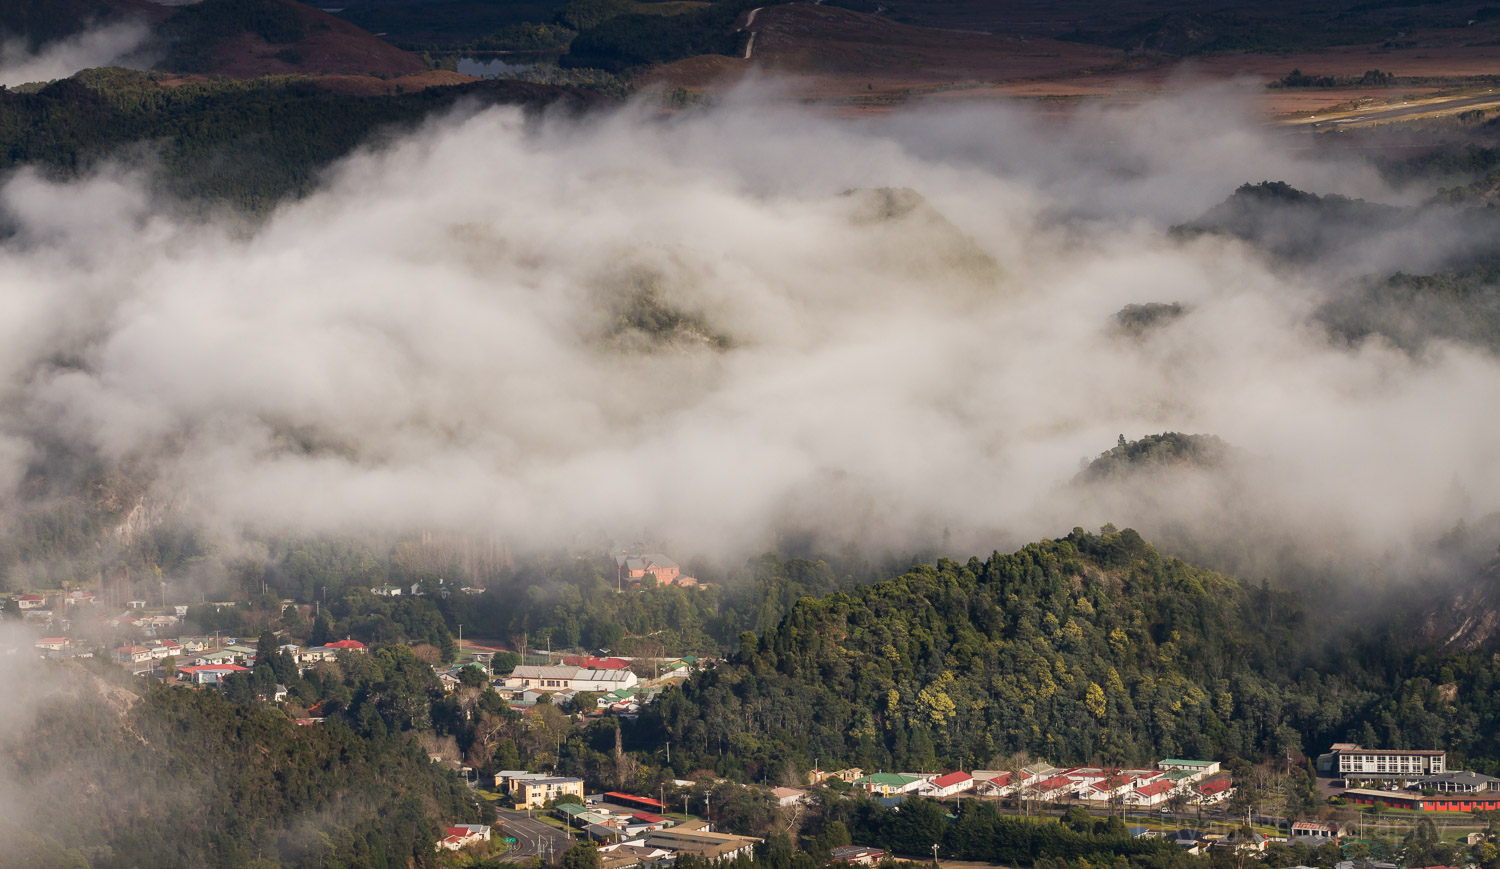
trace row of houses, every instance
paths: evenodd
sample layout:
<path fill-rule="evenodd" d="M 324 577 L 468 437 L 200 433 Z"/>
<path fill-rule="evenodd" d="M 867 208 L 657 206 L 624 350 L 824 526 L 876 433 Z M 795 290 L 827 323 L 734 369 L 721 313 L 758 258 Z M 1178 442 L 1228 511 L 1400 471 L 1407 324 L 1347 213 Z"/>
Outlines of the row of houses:
<path fill-rule="evenodd" d="M 1180 795 L 1195 805 L 1209 805 L 1226 799 L 1234 792 L 1230 778 L 1221 774 L 1218 762 L 1172 759 L 1161 761 L 1155 769 L 1058 768 L 1041 763 L 1016 771 L 959 771 L 942 774 L 894 773 L 862 774 L 861 770 L 847 770 L 833 774 L 876 796 L 889 797 L 905 794 L 941 798 L 972 792 L 980 796 L 1001 797 L 1017 795 L 1043 802 L 1074 800 L 1145 807 L 1158 806 Z M 830 775 L 814 771 L 812 781 L 819 782 Z"/>

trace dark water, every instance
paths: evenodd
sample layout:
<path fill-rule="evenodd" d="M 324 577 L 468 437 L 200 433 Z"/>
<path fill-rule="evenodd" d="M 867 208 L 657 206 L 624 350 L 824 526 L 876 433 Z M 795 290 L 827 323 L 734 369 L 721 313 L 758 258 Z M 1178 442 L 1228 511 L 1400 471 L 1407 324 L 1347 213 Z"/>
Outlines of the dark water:
<path fill-rule="evenodd" d="M 544 65 L 555 63 L 556 55 L 513 54 L 460 57 L 457 62 L 457 72 L 483 78 L 508 77 L 535 70 Z"/>

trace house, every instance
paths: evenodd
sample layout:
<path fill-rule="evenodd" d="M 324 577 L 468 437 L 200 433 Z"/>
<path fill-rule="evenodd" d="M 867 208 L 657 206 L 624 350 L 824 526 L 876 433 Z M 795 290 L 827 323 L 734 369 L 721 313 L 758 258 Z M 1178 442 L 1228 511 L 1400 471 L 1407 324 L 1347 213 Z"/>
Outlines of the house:
<path fill-rule="evenodd" d="M 1009 772 L 977 771 L 972 774 L 975 781 L 974 792 L 979 795 L 1000 797 L 1009 795 L 1017 790 L 1016 780 L 1014 774 Z"/>
<path fill-rule="evenodd" d="M 437 673 L 437 677 L 445 692 L 451 692 L 457 690 L 461 683 L 459 679 L 452 670 Z"/>
<path fill-rule="evenodd" d="M 1159 836 L 1159 832 L 1143 826 L 1129 826 L 1127 831 L 1131 837 L 1136 839 L 1149 838 L 1155 838 Z"/>
<path fill-rule="evenodd" d="M 257 653 L 256 648 L 240 644 L 229 644 L 219 651 L 232 655 L 235 660 L 247 665 L 252 665 L 255 661 Z"/>
<path fill-rule="evenodd" d="M 1047 802 L 1061 800 L 1073 794 L 1077 787 L 1076 782 L 1064 775 L 1055 775 L 1037 782 L 1028 789 L 1028 796 L 1032 799 Z"/>
<path fill-rule="evenodd" d="M 1268 838 L 1247 828 L 1241 828 L 1219 839 L 1213 843 L 1213 848 L 1230 850 L 1236 853 L 1264 852 L 1268 844 Z"/>
<path fill-rule="evenodd" d="M 516 806 L 524 808 L 539 808 L 565 795 L 575 796 L 581 801 L 583 797 L 583 783 L 581 779 L 569 777 L 542 777 L 544 778 L 522 780 L 512 787 L 512 795 L 516 800 Z"/>
<path fill-rule="evenodd" d="M 46 602 L 45 596 L 33 594 L 22 594 L 15 598 L 19 609 L 24 611 L 29 610 L 40 609 L 44 607 Z"/>
<path fill-rule="evenodd" d="M 1175 790 L 1171 781 L 1161 780 L 1139 788 L 1132 790 L 1124 795 L 1125 802 L 1130 805 L 1149 807 L 1159 805 L 1168 801 Z"/>
<path fill-rule="evenodd" d="M 126 602 L 127 609 L 137 609 L 135 610 L 144 609 L 147 605 L 147 601 L 143 600 L 131 600 Z"/>
<path fill-rule="evenodd" d="M 1108 803 L 1122 798 L 1135 789 L 1136 781 L 1132 778 L 1121 775 L 1100 781 L 1094 782 L 1078 793 L 1080 799 L 1096 802 Z"/>
<path fill-rule="evenodd" d="M 142 663 L 151 660 L 151 650 L 144 646 L 130 645 L 116 648 L 112 650 L 111 656 L 113 660 L 119 663 Z"/>
<path fill-rule="evenodd" d="M 475 843 L 490 840 L 490 828 L 483 825 L 458 825 L 443 828 L 444 837 L 437 842 L 437 851 L 447 850 L 456 851 Z"/>
<path fill-rule="evenodd" d="M 1192 854 L 1202 853 L 1202 842 L 1204 834 L 1199 831 L 1188 829 L 1180 829 L 1175 831 L 1168 831 L 1163 834 L 1162 838 L 1172 841 Z"/>
<path fill-rule="evenodd" d="M 83 590 L 75 590 L 68 593 L 65 599 L 66 605 L 71 606 L 83 604 L 92 604 L 96 602 L 96 596 L 91 592 Z"/>
<path fill-rule="evenodd" d="M 667 661 L 662 668 L 664 673 L 670 676 L 676 674 L 686 675 L 697 669 L 700 662 L 696 656 L 686 655 L 681 657 Z"/>
<path fill-rule="evenodd" d="M 834 848 L 831 852 L 831 858 L 833 862 L 852 865 L 873 866 L 882 862 L 887 854 L 884 850 L 866 846 L 851 845 Z"/>
<path fill-rule="evenodd" d="M 872 795 L 887 796 L 914 791 L 925 782 L 921 777 L 889 773 L 875 773 L 856 780 L 853 784 L 863 788 Z"/>
<path fill-rule="evenodd" d="M 773 796 L 777 799 L 780 806 L 789 806 L 795 804 L 804 800 L 807 792 L 796 788 L 778 787 L 772 790 Z"/>
<path fill-rule="evenodd" d="M 331 649 L 325 646 L 317 646 L 304 649 L 301 653 L 299 663 L 303 665 L 309 665 L 327 661 L 335 661 L 337 657 L 337 650 Z"/>
<path fill-rule="evenodd" d="M 401 586 L 389 585 L 383 585 L 381 586 L 370 588 L 371 593 L 377 596 L 386 597 L 402 596 L 404 590 Z"/>
<path fill-rule="evenodd" d="M 1292 841 L 1312 842 L 1333 841 L 1341 837 L 1342 831 L 1338 824 L 1334 824 L 1306 821 L 1297 821 L 1292 824 L 1290 837 Z"/>
<path fill-rule="evenodd" d="M 176 670 L 178 680 L 200 685 L 218 685 L 222 683 L 223 678 L 233 673 L 244 672 L 249 672 L 249 668 L 240 665 L 229 663 L 180 667 Z"/>
<path fill-rule="evenodd" d="M 70 638 L 65 637 L 51 637 L 37 640 L 34 645 L 36 649 L 47 651 L 65 651 L 71 644 Z"/>
<path fill-rule="evenodd" d="M 975 783 L 973 776 L 968 773 L 959 771 L 937 777 L 921 785 L 918 789 L 918 793 L 925 796 L 938 797 L 948 797 L 972 789 Z"/>
<path fill-rule="evenodd" d="M 347 639 L 328 643 L 325 648 L 337 651 L 367 652 L 368 648 L 364 643 L 347 638 Z"/>
<path fill-rule="evenodd" d="M 675 561 L 660 553 L 650 553 L 632 554 L 625 551 L 616 554 L 615 559 L 617 566 L 617 583 L 625 579 L 638 580 L 632 585 L 639 585 L 639 581 L 650 575 L 658 584 L 666 585 L 673 584 L 680 574 L 680 567 Z"/>
<path fill-rule="evenodd" d="M 598 851 L 601 869 L 630 869 L 637 866 L 654 866 L 672 863 L 672 852 L 662 848 L 657 848 L 646 845 L 644 839 L 600 845 Z"/>
<path fill-rule="evenodd" d="M 1191 802 L 1197 805 L 1210 805 L 1223 802 L 1233 795 L 1232 778 L 1224 776 L 1193 785 L 1189 794 Z"/>

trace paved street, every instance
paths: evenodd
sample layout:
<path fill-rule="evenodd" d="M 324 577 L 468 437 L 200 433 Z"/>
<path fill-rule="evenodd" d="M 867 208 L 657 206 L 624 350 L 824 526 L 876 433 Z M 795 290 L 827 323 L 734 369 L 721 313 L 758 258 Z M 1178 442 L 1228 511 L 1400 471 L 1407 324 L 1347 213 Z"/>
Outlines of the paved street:
<path fill-rule="evenodd" d="M 496 831 L 495 835 L 515 837 L 518 843 L 505 855 L 505 861 L 518 861 L 539 855 L 549 862 L 553 862 L 574 843 L 572 838 L 562 830 L 534 818 L 528 818 L 527 813 L 496 808 L 497 823 L 505 832 Z"/>

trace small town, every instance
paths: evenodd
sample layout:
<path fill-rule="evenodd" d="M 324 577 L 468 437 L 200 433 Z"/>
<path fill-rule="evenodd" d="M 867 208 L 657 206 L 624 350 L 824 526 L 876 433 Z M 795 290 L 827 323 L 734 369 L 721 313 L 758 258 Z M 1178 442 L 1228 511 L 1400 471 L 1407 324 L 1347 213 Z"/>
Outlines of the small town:
<path fill-rule="evenodd" d="M 580 843 L 591 848 L 601 869 L 669 866 L 686 857 L 688 864 L 756 861 L 767 839 L 720 830 L 707 814 L 713 795 L 738 791 L 764 801 L 775 817 L 794 817 L 815 803 L 860 797 L 895 813 L 929 800 L 949 816 L 967 801 L 992 804 L 1004 813 L 1038 822 L 1051 816 L 1061 823 L 1112 823 L 1132 839 L 1168 842 L 1185 854 L 1271 860 L 1281 847 L 1301 846 L 1336 857 L 1336 869 L 1394 869 L 1398 864 L 1378 859 L 1369 835 L 1428 815 L 1459 831 L 1461 843 L 1473 847 L 1493 842 L 1493 820 L 1466 825 L 1456 819 L 1500 811 L 1500 779 L 1447 766 L 1446 751 L 1371 748 L 1338 742 L 1306 764 L 1316 771 L 1317 800 L 1305 814 L 1266 814 L 1268 806 L 1238 799 L 1237 777 L 1218 761 L 1168 758 L 1147 767 L 1059 766 L 1036 760 L 1012 768 L 910 772 L 812 768 L 796 782 L 774 786 L 732 782 L 714 776 L 660 781 L 655 797 L 616 790 L 592 790 L 585 778 L 547 769 L 482 771 L 448 750 L 434 749 L 429 761 L 452 771 L 479 799 L 493 807 L 491 823 L 451 823 L 433 845 L 439 853 L 495 855 L 506 862 L 537 860 L 553 865 Z M 152 606 L 143 600 L 127 600 L 122 608 L 105 607 L 91 591 L 74 589 L 62 594 L 15 594 L 8 605 L 34 633 L 63 632 L 34 640 L 35 654 L 51 661 L 105 657 L 131 676 L 194 689 L 230 692 L 250 685 L 268 650 L 279 666 L 289 662 L 300 676 L 314 675 L 381 650 L 349 636 L 309 646 L 279 638 L 184 634 L 189 606 Z M 456 662 L 425 664 L 442 695 L 489 692 L 524 723 L 544 710 L 562 710 L 575 730 L 606 716 L 632 721 L 666 692 L 716 663 L 695 655 L 647 658 L 567 651 L 526 654 L 545 663 L 519 663 L 523 656 L 473 642 L 461 647 Z M 666 556 L 616 556 L 618 591 L 639 590 L 642 582 L 693 589 Z M 830 862 L 865 866 L 922 861 L 923 855 L 852 841 L 830 845 Z M 323 725 L 329 701 L 300 706 L 284 683 L 256 687 L 255 701 L 285 710 L 299 726 Z M 80 625 L 133 640 L 104 649 L 66 635 Z M 386 585 L 368 590 L 378 599 L 421 598 L 427 589 Z"/>

